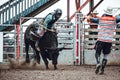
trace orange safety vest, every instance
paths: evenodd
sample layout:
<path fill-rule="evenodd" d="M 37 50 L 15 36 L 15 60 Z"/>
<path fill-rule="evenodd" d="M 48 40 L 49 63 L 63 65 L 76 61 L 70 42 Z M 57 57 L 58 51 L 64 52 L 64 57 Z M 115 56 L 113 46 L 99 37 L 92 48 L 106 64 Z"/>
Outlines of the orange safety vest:
<path fill-rule="evenodd" d="M 116 24 L 116 18 L 112 16 L 103 16 L 105 17 L 101 17 L 99 20 L 99 23 L 100 27 L 99 25 L 98 39 L 99 41 L 108 42 L 112 42 L 114 35 Z"/>

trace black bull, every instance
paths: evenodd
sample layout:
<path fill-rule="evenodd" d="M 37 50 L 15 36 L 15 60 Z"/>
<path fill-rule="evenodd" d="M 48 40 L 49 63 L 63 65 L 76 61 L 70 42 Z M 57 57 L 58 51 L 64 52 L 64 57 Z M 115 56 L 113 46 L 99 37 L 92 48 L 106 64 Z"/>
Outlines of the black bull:
<path fill-rule="evenodd" d="M 64 48 L 65 47 L 61 48 L 58 48 L 58 45 L 57 36 L 56 32 L 52 32 L 48 30 L 44 33 L 44 35 L 39 39 L 38 40 L 38 45 L 40 49 L 40 53 L 43 60 L 45 64 L 47 70 L 48 68 L 49 70 L 48 64 L 48 60 L 46 59 L 52 60 L 52 64 L 54 65 L 54 69 L 57 69 L 57 61 L 59 53 L 59 51 L 63 50 Z M 36 48 L 35 45 L 36 41 L 32 40 L 31 41 L 30 32 L 31 28 L 33 31 L 35 29 L 34 26 L 35 25 L 30 24 L 32 25 L 28 26 L 25 32 L 24 40 L 25 44 L 26 58 L 26 62 L 29 63 L 30 61 L 28 52 L 29 48 L 30 45 L 33 49 L 33 51 L 36 56 L 37 62 L 40 63 L 40 57 L 39 52 Z"/>

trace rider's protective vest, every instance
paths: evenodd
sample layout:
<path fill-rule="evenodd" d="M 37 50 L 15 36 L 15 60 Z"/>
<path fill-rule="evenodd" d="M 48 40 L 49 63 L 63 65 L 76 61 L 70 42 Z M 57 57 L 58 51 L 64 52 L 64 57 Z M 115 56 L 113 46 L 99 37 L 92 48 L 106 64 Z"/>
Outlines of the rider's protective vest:
<path fill-rule="evenodd" d="M 49 29 L 53 28 L 55 23 L 58 19 L 55 17 L 54 13 L 50 13 L 45 17 L 44 24 L 44 28 L 48 28 Z"/>
<path fill-rule="evenodd" d="M 99 25 L 98 39 L 99 41 L 108 42 L 112 42 L 113 40 L 115 30 L 116 24 L 116 18 L 112 16 L 103 16 L 105 17 L 102 17 L 99 19 L 99 23 L 100 27 Z"/>

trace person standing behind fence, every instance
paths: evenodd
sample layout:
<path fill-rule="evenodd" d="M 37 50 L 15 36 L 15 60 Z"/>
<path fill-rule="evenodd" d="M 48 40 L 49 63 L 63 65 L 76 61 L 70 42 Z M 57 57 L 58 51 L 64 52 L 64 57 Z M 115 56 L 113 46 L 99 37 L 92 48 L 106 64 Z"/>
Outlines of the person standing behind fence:
<path fill-rule="evenodd" d="M 119 28 L 120 30 L 120 22 L 116 22 L 118 23 L 116 28 Z M 118 18 L 120 17 L 120 16 L 120 14 L 115 17 Z M 120 35 L 120 32 L 116 32 L 116 34 Z"/>
<path fill-rule="evenodd" d="M 109 54 L 111 50 L 112 42 L 115 30 L 116 24 L 116 23 L 120 22 L 120 16 L 118 17 L 113 17 L 112 13 L 108 12 L 110 13 L 106 13 L 101 16 L 103 17 L 97 18 L 90 18 L 90 21 L 94 23 L 99 23 L 99 27 L 98 38 L 96 44 L 95 50 L 97 51 L 95 53 L 96 63 L 97 61 L 95 73 L 98 74 L 98 73 L 100 74 L 105 74 L 104 73 L 104 69 L 107 63 L 108 58 L 108 54 Z M 101 50 L 103 54 L 102 64 L 101 65 L 100 60 Z M 99 73 L 99 71 L 100 69 L 100 73 Z"/>
<path fill-rule="evenodd" d="M 119 21 L 116 28 L 119 29 L 120 29 L 120 23 Z M 116 18 L 119 18 L 120 16 L 120 14 L 116 15 Z M 116 35 L 120 35 L 120 32 L 116 32 Z M 118 40 L 119 42 L 120 38 L 116 38 L 117 42 Z M 120 44 L 115 44 L 118 45 Z"/>
<path fill-rule="evenodd" d="M 98 15 L 98 12 L 96 11 L 92 11 L 94 12 L 90 12 L 92 13 L 87 17 L 87 21 L 90 25 L 90 29 L 97 29 L 98 27 L 98 25 L 92 22 L 91 22 L 90 18 L 98 18 L 100 17 L 96 15 Z M 93 35 L 97 35 L 99 33 L 97 32 L 89 32 L 89 34 Z M 88 40 L 93 40 L 91 38 Z M 97 38 L 94 39 L 97 40 Z"/>

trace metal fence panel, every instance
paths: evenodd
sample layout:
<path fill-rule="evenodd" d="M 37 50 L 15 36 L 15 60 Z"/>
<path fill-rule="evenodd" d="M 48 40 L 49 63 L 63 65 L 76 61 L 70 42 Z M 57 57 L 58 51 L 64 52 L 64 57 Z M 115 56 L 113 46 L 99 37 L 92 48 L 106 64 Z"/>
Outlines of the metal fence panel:
<path fill-rule="evenodd" d="M 14 27 L 14 30 L 12 31 L 1 31 L 0 33 L 2 33 L 1 36 L 0 41 L 1 39 L 0 44 L 1 46 L 2 44 L 1 49 L 2 50 L 3 50 L 1 53 L 2 57 L 0 57 L 0 59 L 4 60 L 1 62 L 8 62 L 8 57 L 14 58 L 15 59 L 16 58 L 16 54 L 17 46 L 16 47 L 17 43 L 16 45 L 17 40 L 15 39 L 17 39 L 16 26 L 17 25 L 5 24 L 0 24 L 0 26 L 10 26 Z M 3 47 L 2 48 L 2 46 L 3 46 Z M 2 56 L 2 54 L 3 54 L 3 55 Z"/>

